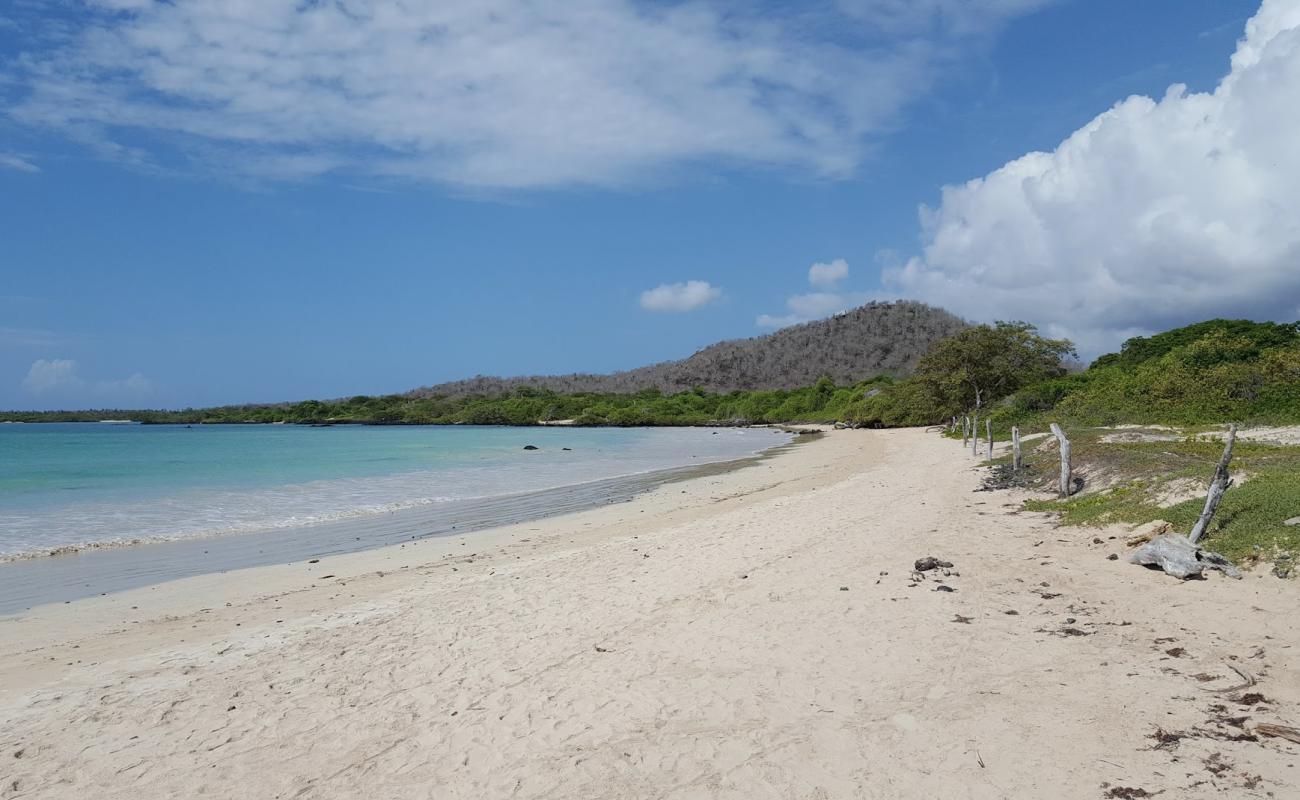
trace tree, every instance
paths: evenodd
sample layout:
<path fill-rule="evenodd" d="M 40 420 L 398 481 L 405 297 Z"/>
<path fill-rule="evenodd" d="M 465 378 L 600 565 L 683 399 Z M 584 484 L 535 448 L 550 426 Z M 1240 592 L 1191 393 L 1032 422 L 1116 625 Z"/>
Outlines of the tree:
<path fill-rule="evenodd" d="M 918 364 L 914 379 L 933 387 L 940 402 L 951 412 L 977 409 L 1011 394 L 1025 386 L 1066 374 L 1063 358 L 1077 355 L 1073 343 L 1064 339 L 1050 339 L 1039 335 L 1035 326 L 1022 322 L 998 322 L 993 325 L 980 325 L 968 328 L 934 344 Z"/>

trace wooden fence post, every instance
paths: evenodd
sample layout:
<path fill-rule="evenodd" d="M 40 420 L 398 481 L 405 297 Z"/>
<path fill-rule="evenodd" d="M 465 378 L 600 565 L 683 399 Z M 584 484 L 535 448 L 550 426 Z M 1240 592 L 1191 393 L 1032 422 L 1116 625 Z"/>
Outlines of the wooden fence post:
<path fill-rule="evenodd" d="M 1189 539 L 1192 544 L 1196 544 L 1206 531 L 1211 520 L 1224 493 L 1234 482 L 1228 473 L 1228 466 L 1231 460 L 1238 426 L 1234 423 L 1230 426 L 1225 448 L 1220 461 L 1211 480 L 1203 511 L 1189 534 Z"/>
<path fill-rule="evenodd" d="M 978 456 L 979 447 L 978 414 L 976 414 L 973 419 L 972 426 L 972 456 Z"/>
<path fill-rule="evenodd" d="M 1013 471 L 1017 472 L 1021 469 L 1022 463 L 1020 433 L 1018 426 L 1013 426 L 1012 431 L 1012 463 Z"/>
<path fill-rule="evenodd" d="M 1066 499 L 1071 495 L 1072 483 L 1071 447 L 1063 431 L 1057 423 L 1051 423 L 1051 430 L 1058 441 L 1060 449 L 1060 477 L 1059 498 Z"/>
<path fill-rule="evenodd" d="M 991 427 L 991 419 L 986 418 L 986 431 L 988 448 L 987 452 L 988 460 L 992 461 L 994 457 L 993 438 Z"/>
<path fill-rule="evenodd" d="M 963 448 L 967 445 L 968 441 L 970 425 L 970 420 L 969 416 L 963 416 Z"/>

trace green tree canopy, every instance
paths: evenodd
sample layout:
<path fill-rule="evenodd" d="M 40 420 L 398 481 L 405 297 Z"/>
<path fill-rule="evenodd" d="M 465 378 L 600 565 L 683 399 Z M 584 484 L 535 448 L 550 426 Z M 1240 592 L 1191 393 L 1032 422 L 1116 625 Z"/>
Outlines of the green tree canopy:
<path fill-rule="evenodd" d="M 918 364 L 914 379 L 930 386 L 932 393 L 948 411 L 954 412 L 981 407 L 1010 395 L 1023 387 L 1066 374 L 1063 359 L 1077 354 L 1070 340 L 1047 338 L 1039 335 L 1036 327 L 1026 322 L 1000 322 L 991 325 L 973 326 L 934 344 Z"/>

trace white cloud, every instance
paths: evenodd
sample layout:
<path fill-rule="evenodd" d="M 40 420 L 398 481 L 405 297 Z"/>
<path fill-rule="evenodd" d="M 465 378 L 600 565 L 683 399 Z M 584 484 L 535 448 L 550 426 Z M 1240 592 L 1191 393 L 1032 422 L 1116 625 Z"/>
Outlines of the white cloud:
<path fill-rule="evenodd" d="M 1300 93 L 1300 4 L 1286 0 L 1266 0 L 1247 26 L 1226 75 L 1212 93 L 1190 93 L 1176 84 L 1160 100 L 1131 96 L 1081 128 L 1050 153 L 1032 152 L 982 178 L 944 189 L 938 209 L 923 208 L 924 254 L 884 274 L 887 288 L 976 319 L 1009 318 L 1037 321 L 1053 334 L 1073 336 L 1086 354 L 1114 348 L 1123 338 L 1210 317 L 1294 318 L 1300 290 Z"/>
<path fill-rule="evenodd" d="M 32 364 L 21 385 L 24 391 L 34 395 L 44 395 L 64 390 L 81 388 L 85 383 L 76 375 L 76 362 L 68 359 L 39 359 Z"/>
<path fill-rule="evenodd" d="M 702 307 L 721 298 L 723 291 L 705 281 L 691 280 L 683 283 L 663 284 L 641 293 L 640 304 L 644 309 L 656 312 L 677 313 L 689 311 Z"/>
<path fill-rule="evenodd" d="M 785 300 L 788 313 L 781 315 L 761 314 L 755 322 L 760 327 L 779 328 L 832 315 L 866 303 L 872 298 L 869 294 L 860 292 L 815 291 L 810 293 L 792 295 Z M 848 277 L 849 267 L 846 260 L 841 258 L 828 262 L 817 262 L 811 265 L 808 272 L 808 281 L 814 288 L 829 289 Z"/>
<path fill-rule="evenodd" d="M 21 122 L 60 131 L 111 159 L 159 161 L 175 151 L 214 170 L 289 181 L 327 172 L 347 172 L 495 188 L 621 184 L 708 161 L 732 165 L 772 165 L 821 176 L 844 176 L 856 168 L 873 136 L 892 127 L 901 109 L 1011 17 L 1034 10 L 1043 0 L 927 0 L 855 0 L 800 9 L 700 0 L 664 4 L 631 0 L 575 0 L 553 3 L 501 0 L 303 3 L 298 0 L 102 0 L 69 22 L 74 30 L 46 43 L 37 37 L 19 60 L 10 115 Z"/>
<path fill-rule="evenodd" d="M 33 163 L 28 159 L 17 154 L 4 152 L 0 152 L 0 168 L 31 173 L 36 173 L 41 172 L 40 167 Z"/>
<path fill-rule="evenodd" d="M 868 302 L 872 298 L 867 293 L 855 292 L 842 293 L 826 292 L 815 292 L 793 295 L 787 299 L 786 304 L 789 313 L 778 316 L 764 314 L 757 317 L 756 324 L 760 327 L 779 328 L 829 316 L 848 310 Z"/>
<path fill-rule="evenodd" d="M 818 287 L 830 287 L 847 277 L 849 271 L 847 262 L 841 258 L 827 263 L 821 262 L 815 263 L 810 267 L 808 277 L 809 283 Z"/>
<path fill-rule="evenodd" d="M 155 388 L 152 381 L 138 372 L 124 379 L 87 381 L 79 375 L 77 361 L 70 359 L 37 359 L 31 366 L 21 384 L 23 391 L 32 396 L 84 404 L 88 401 L 96 403 L 129 403 L 142 400 L 153 394 Z"/>

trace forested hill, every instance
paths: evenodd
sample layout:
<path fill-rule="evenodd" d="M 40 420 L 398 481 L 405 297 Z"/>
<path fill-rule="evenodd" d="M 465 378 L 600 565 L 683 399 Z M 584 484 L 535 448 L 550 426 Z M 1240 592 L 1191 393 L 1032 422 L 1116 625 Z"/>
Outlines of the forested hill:
<path fill-rule="evenodd" d="M 720 394 L 737 390 L 790 389 L 808 386 L 827 375 L 838 385 L 847 385 L 882 374 L 899 375 L 909 373 L 931 344 L 966 327 L 967 323 L 946 311 L 915 302 L 902 301 L 890 303 L 872 303 L 829 318 L 785 328 L 764 336 L 721 342 L 705 348 L 687 358 L 604 375 L 582 374 L 504 378 L 480 377 L 416 389 L 408 394 L 413 397 L 494 395 L 525 387 L 568 393 L 624 393 L 653 389 L 669 394 L 698 387 Z"/>

